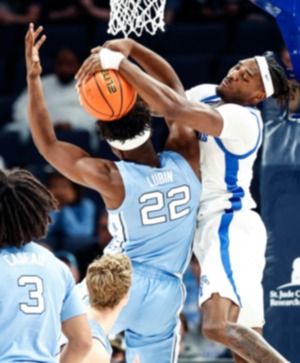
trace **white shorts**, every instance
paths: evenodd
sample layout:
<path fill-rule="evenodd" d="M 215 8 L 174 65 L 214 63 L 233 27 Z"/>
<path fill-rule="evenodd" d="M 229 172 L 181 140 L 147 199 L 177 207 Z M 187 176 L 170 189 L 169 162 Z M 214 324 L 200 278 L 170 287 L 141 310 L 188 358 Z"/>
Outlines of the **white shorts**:
<path fill-rule="evenodd" d="M 249 327 L 262 327 L 264 323 L 264 313 L 262 279 L 265 265 L 265 253 L 267 237 L 265 227 L 259 215 L 255 211 L 248 210 L 231 213 L 218 213 L 202 217 L 199 221 L 195 235 L 194 244 L 194 251 L 199 261 L 201 268 L 200 291 L 199 301 L 200 305 L 209 298 L 214 293 L 218 293 L 223 297 L 230 299 L 241 308 L 238 322 Z"/>

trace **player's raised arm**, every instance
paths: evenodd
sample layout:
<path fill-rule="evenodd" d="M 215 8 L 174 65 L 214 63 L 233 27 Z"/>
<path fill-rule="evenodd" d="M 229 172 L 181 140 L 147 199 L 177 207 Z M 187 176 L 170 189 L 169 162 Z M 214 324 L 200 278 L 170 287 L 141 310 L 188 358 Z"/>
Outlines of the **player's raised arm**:
<path fill-rule="evenodd" d="M 109 186 L 111 181 L 111 172 L 115 167 L 111 161 L 91 158 L 87 152 L 77 146 L 57 140 L 53 124 L 47 109 L 44 97 L 40 75 L 42 70 L 39 57 L 39 50 L 46 38 L 43 34 L 41 38 L 42 26 L 35 30 L 33 24 L 30 24 L 25 40 L 28 92 L 29 96 L 28 107 L 31 133 L 35 144 L 39 151 L 48 162 L 68 178 L 80 184 L 97 190 L 105 195 L 111 193 L 111 187 Z"/>
<path fill-rule="evenodd" d="M 135 41 L 131 39 L 117 39 L 108 41 L 104 45 L 104 47 L 114 51 L 118 51 L 125 55 L 125 56 L 130 57 L 136 61 L 146 72 L 148 74 L 157 80 L 163 83 L 171 88 L 175 91 L 180 94 L 185 95 L 184 88 L 179 78 L 171 65 L 162 57 L 150 49 Z M 99 48 L 92 49 L 92 53 L 99 53 Z"/>
<path fill-rule="evenodd" d="M 105 42 L 103 46 L 96 47 L 91 50 L 91 54 L 85 61 L 80 69 L 77 73 L 76 77 L 78 80 L 78 85 L 90 78 L 93 73 L 101 70 L 101 66 L 99 63 L 99 53 L 102 48 L 105 48 L 122 53 L 126 57 L 131 57 L 150 75 L 157 80 L 165 84 L 180 94 L 185 95 L 184 87 L 176 73 L 170 64 L 163 58 L 155 52 L 132 39 L 116 39 Z"/>
<path fill-rule="evenodd" d="M 157 112 L 168 120 L 172 120 L 185 125 L 195 130 L 209 134 L 213 136 L 220 136 L 223 126 L 223 120 L 219 112 L 206 105 L 189 101 L 183 96 L 179 94 L 166 85 L 160 82 L 144 72 L 138 67 L 125 58 L 121 53 L 110 50 L 106 48 L 102 48 L 99 53 L 100 62 L 96 57 L 87 59 L 77 74 L 77 78 L 79 83 L 85 80 L 92 67 L 97 70 L 106 69 L 117 69 L 124 77 L 137 91 L 147 104 Z"/>
<path fill-rule="evenodd" d="M 170 87 L 177 93 L 185 97 L 185 93 L 184 88 L 179 78 L 171 65 L 162 57 L 148 48 L 131 39 L 119 39 L 109 41 L 104 44 L 104 47 L 114 51 L 118 51 L 134 59 L 148 74 L 158 81 Z M 191 165 L 198 175 L 199 167 L 199 144 L 194 130 L 187 126 L 182 122 L 175 122 L 171 119 L 166 119 L 170 132 L 165 147 L 168 150 L 176 151 L 185 157 L 185 158 Z M 91 51 L 99 57 L 99 47 Z"/>
<path fill-rule="evenodd" d="M 103 47 L 97 47 L 91 50 L 92 53 L 83 64 L 76 76 L 79 86 L 88 79 L 94 73 L 101 70 L 103 65 L 100 62 L 99 52 L 103 49 L 104 52 L 111 49 L 119 52 L 119 60 L 121 60 L 120 56 L 131 57 L 150 75 L 156 80 L 161 82 L 173 89 L 177 93 L 185 97 L 185 94 L 183 86 L 175 71 L 169 63 L 156 53 L 135 41 L 130 39 L 117 39 L 105 43 Z M 199 147 L 197 138 L 192 128 L 182 122 L 176 122 L 172 119 L 165 117 L 167 123 L 170 131 L 165 147 L 168 150 L 176 151 L 186 158 L 198 175 L 199 165 Z M 157 107 L 158 101 L 157 99 L 155 104 L 148 104 L 156 113 L 158 111 Z M 113 67 L 109 60 L 106 66 L 108 68 Z"/>

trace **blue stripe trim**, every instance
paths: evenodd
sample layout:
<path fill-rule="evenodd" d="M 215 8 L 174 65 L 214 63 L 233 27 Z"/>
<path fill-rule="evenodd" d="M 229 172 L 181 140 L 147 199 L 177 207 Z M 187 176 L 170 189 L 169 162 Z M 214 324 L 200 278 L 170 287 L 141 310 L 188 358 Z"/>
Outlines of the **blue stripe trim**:
<path fill-rule="evenodd" d="M 232 193 L 232 197 L 228 200 L 231 202 L 231 209 L 228 211 L 233 210 L 240 210 L 242 207 L 242 199 L 245 195 L 245 193 L 242 187 L 238 186 L 237 182 L 237 178 L 239 167 L 239 161 L 237 158 L 233 158 L 225 152 L 225 170 L 226 170 L 224 179 L 226 184 L 227 190 Z"/>
<path fill-rule="evenodd" d="M 180 339 L 176 333 L 176 332 L 178 328 L 178 324 L 180 324 L 180 314 L 184 306 L 185 301 L 187 296 L 186 289 L 184 285 L 181 280 L 180 284 L 181 292 L 182 292 L 181 297 L 181 305 L 176 317 L 176 324 L 175 328 L 173 332 L 174 334 L 174 338 L 172 348 L 172 354 L 170 362 L 172 363 L 176 363 L 178 359 L 179 351 Z"/>
<path fill-rule="evenodd" d="M 249 152 L 240 155 L 232 153 L 226 149 L 226 148 L 222 142 L 219 138 L 214 137 L 214 139 L 217 144 L 221 149 L 224 153 L 228 154 L 232 157 L 239 159 L 245 159 L 256 151 L 261 140 L 262 134 L 260 126 L 260 122 L 258 117 L 257 114 L 251 111 L 250 110 L 251 115 L 252 113 L 256 118 L 258 129 L 258 137 L 255 145 Z"/>
<path fill-rule="evenodd" d="M 217 95 L 214 95 L 210 96 L 200 100 L 199 102 L 204 102 L 202 103 L 213 101 L 220 100 L 220 97 Z"/>
<path fill-rule="evenodd" d="M 233 273 L 232 271 L 230 258 L 229 249 L 230 240 L 229 239 L 229 232 L 228 234 L 230 223 L 232 222 L 233 216 L 234 215 L 231 211 L 231 213 L 226 213 L 222 215 L 221 222 L 218 232 L 219 237 L 220 241 L 220 248 L 221 258 L 224 269 L 232 287 L 234 292 L 241 307 L 242 307 L 242 305 L 241 300 L 236 287 L 235 282 L 233 278 Z"/>

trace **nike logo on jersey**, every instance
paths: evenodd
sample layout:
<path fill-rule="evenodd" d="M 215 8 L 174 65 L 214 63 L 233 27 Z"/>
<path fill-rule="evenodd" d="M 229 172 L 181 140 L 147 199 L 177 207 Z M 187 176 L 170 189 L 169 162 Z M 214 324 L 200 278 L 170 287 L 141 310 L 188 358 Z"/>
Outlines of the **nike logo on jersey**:
<path fill-rule="evenodd" d="M 204 133 L 199 133 L 198 135 L 198 139 L 203 142 L 207 142 L 208 140 L 208 135 Z"/>

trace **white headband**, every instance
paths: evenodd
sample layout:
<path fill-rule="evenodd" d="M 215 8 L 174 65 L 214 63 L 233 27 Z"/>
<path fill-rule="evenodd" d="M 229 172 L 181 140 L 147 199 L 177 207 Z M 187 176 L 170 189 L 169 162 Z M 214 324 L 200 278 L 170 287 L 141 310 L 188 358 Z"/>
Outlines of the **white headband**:
<path fill-rule="evenodd" d="M 274 93 L 274 88 L 271 76 L 269 71 L 269 67 L 267 62 L 266 57 L 262 56 L 256 56 L 255 59 L 258 65 L 263 83 L 266 95 L 266 98 L 272 96 Z"/>
<path fill-rule="evenodd" d="M 126 141 L 112 140 L 106 140 L 109 144 L 110 145 L 115 148 L 124 151 L 126 151 L 134 149 L 140 146 L 146 142 L 150 137 L 151 135 L 151 130 L 149 129 L 145 129 L 142 135 L 138 135 L 131 139 L 125 140 Z"/>

